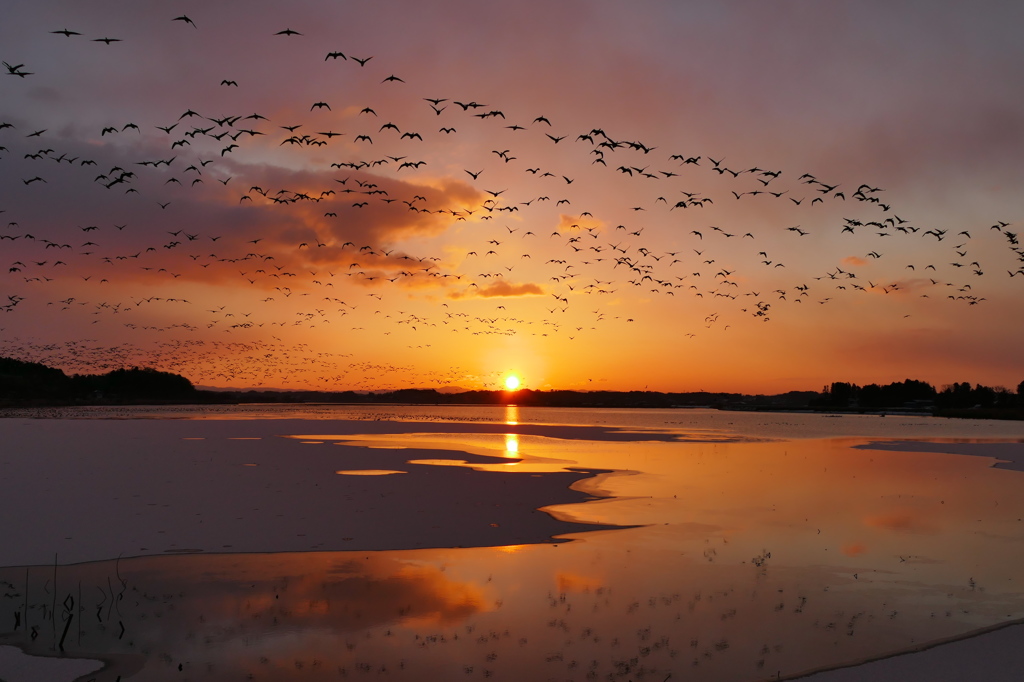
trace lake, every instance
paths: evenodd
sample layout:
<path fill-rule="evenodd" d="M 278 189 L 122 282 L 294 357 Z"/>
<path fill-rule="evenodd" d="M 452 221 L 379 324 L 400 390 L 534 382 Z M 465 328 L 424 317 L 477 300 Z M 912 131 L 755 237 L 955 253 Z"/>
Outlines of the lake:
<path fill-rule="evenodd" d="M 0 679 L 11 682 L 53 666 L 49 679 L 142 680 L 477 680 L 781 680 L 881 657 L 1024 619 L 1024 423 L 938 419 L 922 416 L 728 412 L 709 410 L 609 410 L 463 406 L 246 406 L 16 410 L 0 420 L 3 528 L 0 550 L 0 646 L 0 662 Z"/>

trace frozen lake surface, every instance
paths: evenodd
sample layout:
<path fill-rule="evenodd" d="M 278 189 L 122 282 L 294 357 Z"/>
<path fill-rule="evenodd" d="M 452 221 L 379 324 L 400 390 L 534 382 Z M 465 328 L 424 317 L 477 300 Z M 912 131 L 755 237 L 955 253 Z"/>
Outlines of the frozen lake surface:
<path fill-rule="evenodd" d="M 905 416 L 722 412 L 711 410 L 564 410 L 545 407 L 262 406 L 19 410 L 0 420 L 3 536 L 0 559 L 0 644 L 14 644 L 33 656 L 64 655 L 107 662 L 95 680 L 138 679 L 471 679 L 752 680 L 786 678 L 874 659 L 1024 618 L 1024 472 L 1024 424 Z"/>

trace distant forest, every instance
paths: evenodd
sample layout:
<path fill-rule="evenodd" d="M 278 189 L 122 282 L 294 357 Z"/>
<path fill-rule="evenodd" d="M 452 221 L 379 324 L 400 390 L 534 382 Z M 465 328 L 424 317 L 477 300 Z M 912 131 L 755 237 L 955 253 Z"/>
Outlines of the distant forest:
<path fill-rule="evenodd" d="M 0 407 L 151 404 L 322 403 L 419 404 L 506 404 L 561 407 L 625 407 L 638 408 L 708 407 L 737 410 L 810 410 L 832 412 L 910 411 L 935 415 L 1024 419 L 1024 381 L 1014 390 L 959 382 L 937 389 L 929 383 L 910 379 L 885 385 L 836 382 L 819 391 L 795 391 L 774 395 L 750 395 L 735 393 L 694 392 L 610 391 L 531 390 L 442 392 L 432 389 L 405 389 L 387 392 L 268 391 L 264 390 L 216 391 L 198 389 L 184 376 L 148 368 L 124 368 L 101 374 L 66 375 L 63 371 L 42 364 L 0 357 Z"/>
<path fill-rule="evenodd" d="M 66 375 L 62 370 L 35 363 L 0 357 L 0 405 L 51 405 L 136 403 L 151 401 L 171 403 L 190 402 L 197 397 L 198 392 L 187 378 L 176 374 L 149 369 L 120 369 L 97 375 Z"/>
<path fill-rule="evenodd" d="M 881 386 L 873 383 L 862 387 L 855 384 L 836 382 L 825 388 L 818 398 L 811 401 L 809 405 L 836 408 L 851 408 L 878 409 L 898 406 L 931 405 L 938 409 L 961 409 L 965 408 L 998 409 L 1008 409 L 1024 406 L 1024 382 L 1019 383 L 1015 392 L 1004 387 L 989 387 L 978 384 L 973 386 L 969 383 L 955 383 L 944 387 L 940 390 L 925 382 L 910 379 Z"/>

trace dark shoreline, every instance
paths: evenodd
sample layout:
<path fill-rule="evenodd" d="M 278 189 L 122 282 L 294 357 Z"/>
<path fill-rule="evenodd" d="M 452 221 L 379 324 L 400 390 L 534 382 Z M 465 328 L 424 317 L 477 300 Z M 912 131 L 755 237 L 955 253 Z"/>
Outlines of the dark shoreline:
<path fill-rule="evenodd" d="M 320 396 L 304 396 L 300 399 L 286 399 L 294 394 L 262 395 L 255 399 L 221 392 L 213 392 L 218 398 L 206 400 L 204 395 L 192 400 L 102 400 L 71 402 L 45 401 L 0 402 L 0 418 L 8 417 L 7 412 L 29 409 L 109 407 L 190 407 L 260 405 L 357 406 L 481 406 L 512 405 L 520 407 L 545 407 L 579 409 L 667 409 L 674 410 L 711 409 L 727 412 L 750 412 L 780 414 L 815 414 L 839 418 L 853 415 L 886 417 L 913 416 L 951 419 L 1024 420 L 1024 409 L 974 408 L 950 409 L 864 408 L 848 408 L 793 406 L 778 406 L 736 403 L 714 403 L 668 404 L 660 400 L 621 401 L 597 400 L 585 400 L 573 401 L 536 399 L 529 402 L 517 400 L 515 395 L 492 400 L 413 400 L 393 399 L 388 395 L 373 394 L 369 400 L 333 400 Z M 674 394 L 656 394 L 668 397 Z"/>
<path fill-rule="evenodd" d="M 1024 381 L 1015 393 L 1001 387 L 993 388 L 965 383 L 946 386 L 940 392 L 925 382 L 908 379 L 883 386 L 834 383 L 820 391 L 793 391 L 772 395 L 754 395 L 727 392 L 589 391 L 561 390 L 475 390 L 459 391 L 416 388 L 377 392 L 338 391 L 218 390 L 196 388 L 185 376 L 148 368 L 124 368 L 97 375 L 66 375 L 62 370 L 11 358 L 0 358 L 0 408 L 154 405 L 309 404 L 396 405 L 509 405 L 569 408 L 632 408 L 655 409 L 701 408 L 743 411 L 785 412 L 797 411 L 834 414 L 918 414 L 953 418 L 1024 419 Z"/>

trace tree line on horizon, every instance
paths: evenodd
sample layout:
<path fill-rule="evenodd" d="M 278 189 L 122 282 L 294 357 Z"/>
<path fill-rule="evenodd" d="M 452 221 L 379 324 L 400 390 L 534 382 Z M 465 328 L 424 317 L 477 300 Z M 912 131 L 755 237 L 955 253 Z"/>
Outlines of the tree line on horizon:
<path fill-rule="evenodd" d="M 973 386 L 968 382 L 950 384 L 938 389 L 926 382 L 908 379 L 901 382 L 894 382 L 886 385 L 870 384 L 863 386 L 851 383 L 837 382 L 825 387 L 819 397 L 811 402 L 812 407 L 876 409 L 898 407 L 933 407 L 939 410 L 948 409 L 1010 409 L 1024 406 L 1024 380 L 1019 384 L 1015 392 L 1002 386 L 992 387 L 977 384 Z"/>
<path fill-rule="evenodd" d="M 938 389 L 926 382 L 909 379 L 884 385 L 834 382 L 820 391 L 792 391 L 775 395 L 753 395 L 719 392 L 592 391 L 520 389 L 516 391 L 488 390 L 445 392 L 432 389 L 401 389 L 387 392 L 238 390 L 216 391 L 198 389 L 184 376 L 149 368 L 121 368 L 102 374 L 77 374 L 68 376 L 61 370 L 38 363 L 0 357 L 0 406 L 104 404 L 183 403 L 203 404 L 328 402 L 335 403 L 502 404 L 566 407 L 636 407 L 659 408 L 708 406 L 738 409 L 796 409 L 869 411 L 887 409 L 912 409 L 937 412 L 975 409 L 1019 412 L 1024 409 L 1024 380 L 1014 392 L 1006 388 L 958 382 Z"/>
<path fill-rule="evenodd" d="M 180 402 L 195 398 L 198 392 L 186 377 L 149 368 L 121 368 L 102 374 L 77 374 L 68 376 L 61 370 L 38 363 L 27 362 L 11 358 L 0 358 L 0 405 L 51 404 L 83 404 L 133 402 L 148 400 L 159 402 Z"/>

